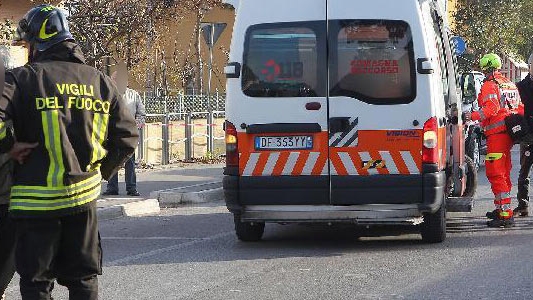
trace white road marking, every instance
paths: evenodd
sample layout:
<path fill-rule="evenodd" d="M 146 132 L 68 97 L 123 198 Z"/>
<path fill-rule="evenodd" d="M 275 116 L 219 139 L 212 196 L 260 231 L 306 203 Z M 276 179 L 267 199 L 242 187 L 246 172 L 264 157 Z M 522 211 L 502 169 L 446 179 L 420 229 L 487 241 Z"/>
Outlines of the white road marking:
<path fill-rule="evenodd" d="M 204 242 L 206 242 L 225 237 L 232 235 L 234 235 L 234 232 L 225 232 L 219 234 L 213 235 L 206 238 L 197 239 L 192 241 L 172 246 L 161 248 L 146 252 L 138 254 L 125 257 L 120 259 L 114 260 L 104 264 L 104 266 L 110 267 L 111 266 L 118 266 L 136 261 L 142 259 L 159 255 L 164 253 L 178 250 L 198 244 Z"/>

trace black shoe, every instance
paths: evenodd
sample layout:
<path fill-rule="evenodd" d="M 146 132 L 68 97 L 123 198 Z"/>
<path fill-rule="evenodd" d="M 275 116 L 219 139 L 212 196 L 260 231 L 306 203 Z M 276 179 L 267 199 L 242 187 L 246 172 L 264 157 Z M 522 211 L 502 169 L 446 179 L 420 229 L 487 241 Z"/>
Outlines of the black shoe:
<path fill-rule="evenodd" d="M 522 217 L 527 217 L 528 215 L 528 206 L 527 202 L 519 200 L 519 204 L 518 205 L 513 211 L 514 215 L 516 215 Z"/>
<path fill-rule="evenodd" d="M 497 209 L 494 210 L 486 213 L 486 216 L 488 219 L 495 220 L 499 218 L 499 210 Z"/>
<path fill-rule="evenodd" d="M 514 218 L 511 218 L 507 219 L 494 219 L 487 222 L 488 227 L 495 228 L 501 228 L 499 227 L 508 228 L 513 227 L 515 223 L 514 220 Z"/>
<path fill-rule="evenodd" d="M 107 190 L 101 194 L 104 196 L 115 195 L 119 195 L 118 191 L 113 191 Z"/>
<path fill-rule="evenodd" d="M 140 196 L 140 193 L 136 190 L 131 190 L 127 192 L 127 195 L 130 196 L 136 196 L 134 197 Z"/>

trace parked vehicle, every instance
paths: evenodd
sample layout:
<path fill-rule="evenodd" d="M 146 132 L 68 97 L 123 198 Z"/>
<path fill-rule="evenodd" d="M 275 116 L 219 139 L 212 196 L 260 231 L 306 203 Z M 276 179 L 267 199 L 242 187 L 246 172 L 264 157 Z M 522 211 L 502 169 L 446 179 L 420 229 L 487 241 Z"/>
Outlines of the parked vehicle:
<path fill-rule="evenodd" d="M 472 198 L 460 198 L 468 189 L 476 189 L 466 181 L 473 176 L 468 171 L 461 115 L 460 79 L 444 16 L 437 1 L 419 0 L 375 0 L 362 5 L 354 5 L 352 0 L 248 0 L 239 2 L 231 46 L 229 65 L 224 69 L 227 77 L 226 136 L 227 147 L 224 186 L 226 206 L 233 213 L 237 237 L 244 241 L 261 240 L 266 222 L 288 223 L 347 222 L 362 225 L 417 225 L 425 242 L 442 242 L 446 236 L 446 211 L 469 210 L 472 205 Z"/>
<path fill-rule="evenodd" d="M 479 121 L 469 121 L 464 123 L 465 139 L 466 155 L 472 159 L 476 169 L 484 165 L 485 161 L 485 156 L 487 153 L 486 139 L 485 138 Z M 463 111 L 475 111 L 479 110 L 479 107 L 477 99 L 478 94 L 480 93 L 484 78 L 485 77 L 483 73 L 476 71 L 472 71 L 461 75 L 461 85 L 463 93 Z"/>

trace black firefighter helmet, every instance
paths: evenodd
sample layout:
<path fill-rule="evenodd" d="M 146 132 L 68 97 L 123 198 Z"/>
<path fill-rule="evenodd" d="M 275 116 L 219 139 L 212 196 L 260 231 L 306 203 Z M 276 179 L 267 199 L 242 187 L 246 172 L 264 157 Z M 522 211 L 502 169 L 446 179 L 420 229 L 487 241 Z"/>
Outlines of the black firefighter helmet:
<path fill-rule="evenodd" d="M 28 11 L 24 17 L 19 22 L 15 36 L 15 43 L 23 41 L 26 41 L 36 49 L 41 52 L 45 51 L 51 47 L 61 42 L 68 40 L 75 41 L 70 31 L 66 17 L 62 10 L 52 5 L 43 4 L 35 7 Z"/>

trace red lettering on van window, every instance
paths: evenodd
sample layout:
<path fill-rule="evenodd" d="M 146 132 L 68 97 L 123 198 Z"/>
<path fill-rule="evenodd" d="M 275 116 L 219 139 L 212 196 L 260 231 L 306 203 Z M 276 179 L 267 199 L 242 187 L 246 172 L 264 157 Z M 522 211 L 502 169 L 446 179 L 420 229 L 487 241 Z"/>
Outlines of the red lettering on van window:
<path fill-rule="evenodd" d="M 399 68 L 397 60 L 352 60 L 350 64 L 351 64 L 351 74 L 395 74 L 399 73 Z"/>

